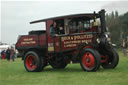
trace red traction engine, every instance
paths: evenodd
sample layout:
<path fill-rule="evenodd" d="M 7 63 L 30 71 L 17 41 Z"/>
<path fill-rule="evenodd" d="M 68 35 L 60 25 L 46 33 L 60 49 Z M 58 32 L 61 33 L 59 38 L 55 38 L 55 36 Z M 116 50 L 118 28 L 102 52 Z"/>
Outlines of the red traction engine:
<path fill-rule="evenodd" d="M 46 24 L 46 30 L 42 30 L 30 31 L 28 35 L 24 35 L 20 36 L 16 44 L 16 48 L 24 61 L 24 65 L 26 70 L 29 72 L 38 72 L 43 70 L 45 66 L 51 65 L 52 68 L 57 69 L 63 69 L 70 63 L 80 63 L 80 65 L 84 71 L 89 71 L 87 72 L 93 71 L 97 71 L 100 67 L 101 66 L 106 69 L 112 69 L 116 67 L 119 61 L 119 57 L 117 52 L 116 51 L 113 47 L 111 43 L 109 34 L 106 29 L 105 18 L 105 10 L 102 10 L 97 13 L 90 13 L 78 14 L 63 16 L 56 17 L 44 19 L 39 20 L 30 22 L 30 24 L 38 23 L 43 22 Z M 58 34 L 58 36 L 51 36 L 50 33 L 50 28 L 55 21 L 57 25 L 61 24 L 63 29 L 62 28 L 63 33 L 62 34 Z"/>

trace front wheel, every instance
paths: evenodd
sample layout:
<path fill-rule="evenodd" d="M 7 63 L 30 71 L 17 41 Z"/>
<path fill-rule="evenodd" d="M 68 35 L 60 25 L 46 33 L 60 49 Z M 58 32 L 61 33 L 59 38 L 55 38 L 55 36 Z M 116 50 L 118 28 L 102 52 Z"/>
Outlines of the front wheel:
<path fill-rule="evenodd" d="M 100 62 L 101 58 L 99 53 L 97 53 L 99 52 L 94 49 L 90 48 L 87 48 L 83 50 L 81 58 L 80 63 L 81 66 L 84 71 L 88 71 L 89 72 L 98 70 L 98 69 L 100 66 Z"/>
<path fill-rule="evenodd" d="M 106 55 L 108 57 L 106 62 L 102 64 L 102 67 L 105 69 L 114 69 L 118 64 L 119 60 L 119 56 L 115 49 L 111 49 L 111 52 L 107 52 L 109 53 Z"/>

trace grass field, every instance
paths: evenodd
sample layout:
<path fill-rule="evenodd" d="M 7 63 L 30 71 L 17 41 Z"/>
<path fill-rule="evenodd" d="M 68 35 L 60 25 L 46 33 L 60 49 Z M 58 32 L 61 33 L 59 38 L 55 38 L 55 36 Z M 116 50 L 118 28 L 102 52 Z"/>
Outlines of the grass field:
<path fill-rule="evenodd" d="M 10 62 L 5 61 L 7 60 L 0 60 L 0 85 L 128 85 L 128 56 L 123 56 L 123 55 L 120 51 L 119 56 L 120 54 L 120 61 L 118 65 L 115 69 L 103 69 L 101 66 L 100 69 L 96 72 L 84 72 L 81 68 L 79 64 L 69 64 L 65 69 L 57 70 L 53 69 L 49 66 L 45 68 L 42 72 L 36 72 L 34 73 L 30 72 L 26 72 L 25 67 L 24 69 L 23 61 L 20 60 L 22 59 L 16 59 L 16 61 L 14 62 L 10 61 Z"/>

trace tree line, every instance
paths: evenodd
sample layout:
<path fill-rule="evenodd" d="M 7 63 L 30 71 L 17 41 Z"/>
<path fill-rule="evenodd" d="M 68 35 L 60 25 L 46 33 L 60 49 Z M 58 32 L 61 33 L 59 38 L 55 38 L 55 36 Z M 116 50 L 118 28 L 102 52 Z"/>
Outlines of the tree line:
<path fill-rule="evenodd" d="M 122 35 L 128 36 L 128 12 L 124 14 L 120 15 L 119 15 L 118 11 L 112 11 L 111 13 L 107 14 L 106 15 L 106 25 L 108 29 L 108 30 L 111 34 L 111 39 L 112 43 L 114 43 L 118 45 L 119 47 L 121 45 L 122 39 Z"/>

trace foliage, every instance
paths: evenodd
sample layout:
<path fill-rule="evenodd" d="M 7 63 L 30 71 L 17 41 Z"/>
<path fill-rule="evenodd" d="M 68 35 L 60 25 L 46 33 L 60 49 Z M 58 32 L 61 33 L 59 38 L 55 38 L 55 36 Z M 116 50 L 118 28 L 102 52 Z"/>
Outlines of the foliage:
<path fill-rule="evenodd" d="M 106 26 L 108 27 L 109 31 L 111 34 L 111 36 L 112 42 L 117 44 L 121 42 L 122 34 L 123 33 L 127 34 L 128 37 L 128 12 L 120 16 L 119 17 L 118 11 L 116 11 L 109 14 L 106 14 Z"/>

